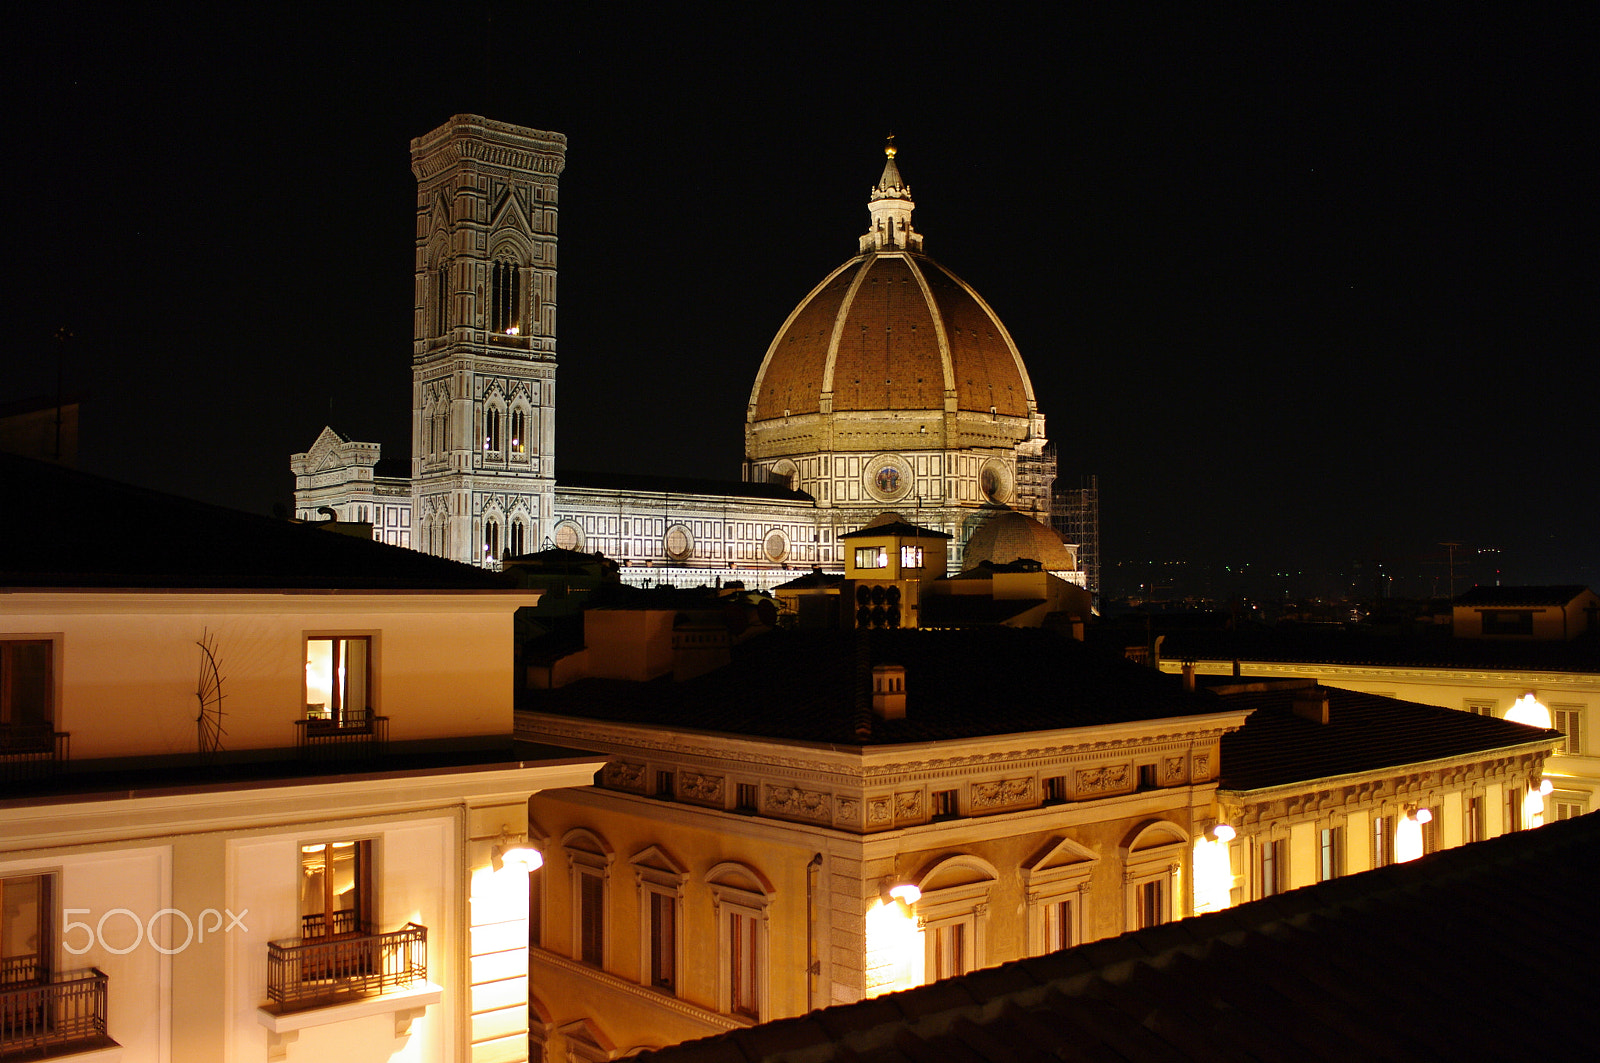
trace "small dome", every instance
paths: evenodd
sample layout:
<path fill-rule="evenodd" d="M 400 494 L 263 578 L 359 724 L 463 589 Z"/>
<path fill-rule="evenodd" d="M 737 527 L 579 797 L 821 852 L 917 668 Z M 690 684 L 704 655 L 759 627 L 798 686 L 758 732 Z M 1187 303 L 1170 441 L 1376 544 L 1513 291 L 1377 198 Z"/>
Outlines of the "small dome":
<path fill-rule="evenodd" d="M 971 535 L 963 556 L 963 570 L 970 570 L 985 560 L 996 565 L 1007 564 L 1025 558 L 1040 562 L 1044 569 L 1050 571 L 1076 571 L 1074 552 L 1053 529 L 1020 512 L 1007 510 L 989 517 Z"/>

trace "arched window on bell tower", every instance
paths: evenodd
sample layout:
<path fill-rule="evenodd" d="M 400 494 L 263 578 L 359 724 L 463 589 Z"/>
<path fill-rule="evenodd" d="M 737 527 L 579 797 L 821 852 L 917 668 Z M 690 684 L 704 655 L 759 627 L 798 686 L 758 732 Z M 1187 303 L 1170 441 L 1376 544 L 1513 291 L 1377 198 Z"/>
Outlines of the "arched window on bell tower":
<path fill-rule="evenodd" d="M 526 455 L 530 449 L 527 433 L 528 423 L 527 409 L 519 405 L 511 410 L 510 448 L 511 455 L 520 456 Z"/>
<path fill-rule="evenodd" d="M 485 406 L 484 415 L 484 432 L 483 449 L 486 455 L 497 457 L 502 456 L 504 440 L 503 433 L 503 412 L 497 405 Z"/>
<path fill-rule="evenodd" d="M 484 563 L 491 563 L 496 562 L 500 559 L 501 539 L 501 532 L 499 519 L 490 517 L 485 519 L 483 526 L 484 536 Z"/>
<path fill-rule="evenodd" d="M 444 337 L 449 330 L 449 264 L 441 263 L 434 271 L 433 311 L 434 315 L 433 337 Z"/>
<path fill-rule="evenodd" d="M 492 265 L 491 288 L 491 332 L 514 335 L 520 333 L 520 269 L 515 262 L 498 258 Z"/>

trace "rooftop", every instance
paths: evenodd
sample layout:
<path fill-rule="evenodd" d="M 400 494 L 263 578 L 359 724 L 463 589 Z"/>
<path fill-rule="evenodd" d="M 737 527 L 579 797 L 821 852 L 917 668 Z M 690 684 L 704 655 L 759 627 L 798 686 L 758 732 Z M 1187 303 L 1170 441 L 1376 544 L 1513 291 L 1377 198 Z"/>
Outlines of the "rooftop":
<path fill-rule="evenodd" d="M 556 473 L 557 489 L 586 489 L 612 491 L 637 491 L 684 495 L 716 495 L 810 504 L 814 501 L 810 495 L 779 484 L 678 476 L 572 470 L 561 468 Z"/>
<path fill-rule="evenodd" d="M 1567 911 L 1600 880 L 1600 814 L 1591 814 L 1205 915 L 978 972 L 931 985 L 643 1054 L 651 1063 L 1006 1062 L 1027 1060 L 1160 1061 L 1200 1060 L 1373 1061 L 1588 1058 L 1593 1050 L 1593 1011 L 1600 995 L 1591 980 L 1558 978 L 1573 959 L 1600 949 L 1600 922 L 1565 918 L 1554 933 L 1551 914 Z"/>
<path fill-rule="evenodd" d="M 1503 586 L 1479 585 L 1454 598 L 1454 606 L 1492 606 L 1496 607 L 1525 606 L 1545 607 L 1552 606 L 1565 606 L 1589 589 L 1581 585 L 1531 586 Z"/>
<path fill-rule="evenodd" d="M 1535 641 L 1455 639 L 1441 632 L 1436 637 L 1390 636 L 1360 631 L 1257 630 L 1253 631 L 1177 630 L 1167 625 L 1161 652 L 1163 660 L 1198 659 L 1232 659 L 1351 666 L 1404 666 L 1424 668 L 1516 669 L 1586 673 L 1600 672 L 1600 640 L 1585 638 L 1563 641 Z"/>
<path fill-rule="evenodd" d="M 1220 756 L 1222 791 L 1245 791 L 1368 772 L 1508 748 L 1523 744 L 1560 740 L 1560 732 L 1541 730 L 1501 719 L 1341 689 L 1286 682 L 1244 683 L 1226 681 L 1229 685 L 1214 687 L 1228 706 L 1252 711 L 1243 729 L 1223 735 Z M 1328 723 L 1317 723 L 1292 711 L 1296 692 L 1313 690 L 1328 697 Z M 1260 688 L 1228 693 L 1233 685 Z"/>
<path fill-rule="evenodd" d="M 656 680 L 644 683 L 590 678 L 550 691 L 531 692 L 518 708 L 565 716 L 819 743 L 871 745 L 944 740 L 1221 713 L 1231 708 L 1209 693 L 1185 693 L 1177 679 L 1098 652 L 1046 629 L 977 628 L 954 631 L 907 630 L 853 631 L 778 630 L 733 646 L 731 664 L 688 681 Z M 907 712 L 904 719 L 883 720 L 870 711 L 870 668 L 883 662 L 906 667 Z"/>
<path fill-rule="evenodd" d="M 15 589 L 126 589 L 460 591 L 506 590 L 509 585 L 496 574 L 400 547 L 330 533 L 318 527 L 214 506 L 7 454 L 0 454 L 0 492 L 25 503 L 0 524 L 0 587 Z M 115 534 L 108 534 L 103 523 L 84 519 L 85 500 L 92 498 L 100 511 L 116 514 Z"/>

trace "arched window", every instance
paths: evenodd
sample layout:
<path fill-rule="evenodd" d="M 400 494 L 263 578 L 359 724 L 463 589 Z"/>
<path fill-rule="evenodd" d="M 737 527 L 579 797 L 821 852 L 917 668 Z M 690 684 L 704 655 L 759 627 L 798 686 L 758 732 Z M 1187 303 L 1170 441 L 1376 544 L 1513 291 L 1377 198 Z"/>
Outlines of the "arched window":
<path fill-rule="evenodd" d="M 494 518 L 489 518 L 484 521 L 484 561 L 489 562 L 497 561 L 500 556 L 500 522 Z"/>
<path fill-rule="evenodd" d="M 449 268 L 447 264 L 440 264 L 435 271 L 433 308 L 434 314 L 433 336 L 442 338 L 449 330 Z"/>
<path fill-rule="evenodd" d="M 510 548 L 509 552 L 513 556 L 520 556 L 526 552 L 526 521 L 519 519 L 514 519 L 511 525 Z"/>
<path fill-rule="evenodd" d="M 774 891 L 763 875 L 745 865 L 725 861 L 709 870 L 704 879 L 711 892 L 718 931 L 719 979 L 719 1010 L 728 1014 L 741 1015 L 759 1022 L 770 1017 L 769 990 L 768 907 Z"/>
<path fill-rule="evenodd" d="M 528 453 L 527 432 L 527 411 L 520 407 L 512 409 L 511 418 L 511 453 L 515 455 L 522 455 Z"/>
<path fill-rule="evenodd" d="M 485 408 L 484 415 L 484 439 L 483 448 L 485 452 L 494 455 L 500 455 L 503 450 L 503 414 L 498 407 L 490 406 Z"/>
<path fill-rule="evenodd" d="M 516 263 L 504 260 L 496 260 L 492 268 L 491 305 L 491 331 L 514 335 L 520 332 L 520 271 Z"/>

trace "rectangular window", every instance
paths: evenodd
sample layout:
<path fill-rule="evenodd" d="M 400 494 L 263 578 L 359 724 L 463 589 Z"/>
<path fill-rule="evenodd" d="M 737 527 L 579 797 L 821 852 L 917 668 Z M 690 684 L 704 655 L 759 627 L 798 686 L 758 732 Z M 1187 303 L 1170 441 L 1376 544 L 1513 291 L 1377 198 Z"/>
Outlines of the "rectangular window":
<path fill-rule="evenodd" d="M 1073 916 L 1071 900 L 1061 900 L 1048 903 L 1044 908 L 1044 941 L 1045 951 L 1056 951 L 1071 947 L 1076 943 L 1073 939 Z"/>
<path fill-rule="evenodd" d="M 1429 854 L 1438 852 L 1441 846 L 1441 833 L 1440 810 L 1437 806 L 1426 810 L 1429 816 L 1426 822 L 1421 823 L 1422 834 L 1423 854 Z"/>
<path fill-rule="evenodd" d="M 1574 818 L 1584 814 L 1584 804 L 1580 801 L 1572 801 L 1557 799 L 1553 801 L 1554 818 L 1558 821 Z"/>
<path fill-rule="evenodd" d="M 1054 776 L 1043 779 L 1043 787 L 1044 799 L 1047 803 L 1064 801 L 1066 797 L 1066 781 L 1064 776 Z"/>
<path fill-rule="evenodd" d="M 54 725 L 54 682 L 52 666 L 53 643 L 49 640 L 0 640 L 0 745 L 50 735 Z"/>
<path fill-rule="evenodd" d="M 1168 914 L 1165 893 L 1165 883 L 1163 879 L 1154 879 L 1138 884 L 1137 889 L 1138 925 L 1139 929 L 1163 924 L 1168 921 Z"/>
<path fill-rule="evenodd" d="M 1464 701 L 1464 710 L 1474 714 L 1493 717 L 1497 715 L 1497 701 L 1493 699 L 1481 699 L 1469 698 Z"/>
<path fill-rule="evenodd" d="M 1387 866 L 1393 862 L 1391 825 L 1389 816 L 1373 816 L 1372 852 L 1372 864 L 1374 868 Z"/>
<path fill-rule="evenodd" d="M 306 642 L 306 672 L 305 705 L 306 718 L 337 727 L 370 725 L 371 705 L 370 636 L 350 637 L 307 637 Z"/>
<path fill-rule="evenodd" d="M 1319 881 L 1329 881 L 1341 875 L 1343 867 L 1343 826 L 1322 828 L 1319 839 Z"/>
<path fill-rule="evenodd" d="M 902 568 L 911 569 L 923 569 L 923 548 L 915 546 L 902 546 L 900 550 L 900 564 Z"/>
<path fill-rule="evenodd" d="M 730 1013 L 759 1019 L 759 1005 L 757 979 L 757 928 L 755 915 L 737 911 L 728 912 L 729 934 Z"/>
<path fill-rule="evenodd" d="M 970 970 L 967 961 L 969 928 L 966 921 L 956 921 L 934 928 L 933 953 L 933 968 L 930 980 L 935 981 L 966 973 Z"/>
<path fill-rule="evenodd" d="M 579 888 L 579 922 L 580 936 L 578 960 L 595 967 L 603 967 L 603 952 L 605 917 L 604 894 L 604 880 L 600 875 L 579 867 L 577 877 Z"/>
<path fill-rule="evenodd" d="M 671 799 L 675 796 L 675 780 L 673 771 L 656 771 L 656 796 L 664 798 Z"/>
<path fill-rule="evenodd" d="M 1138 765 L 1138 789 L 1147 790 L 1159 788 L 1156 765 L 1152 764 Z"/>
<path fill-rule="evenodd" d="M 1466 799 L 1464 806 L 1464 839 L 1467 843 L 1484 840 L 1487 836 L 1484 796 L 1477 795 Z"/>
<path fill-rule="evenodd" d="M 1260 877 L 1262 897 L 1272 896 L 1282 892 L 1287 888 L 1287 870 L 1286 866 L 1287 842 L 1283 839 L 1260 842 Z"/>
<path fill-rule="evenodd" d="M 1522 829 L 1522 809 L 1524 794 L 1523 788 L 1519 786 L 1507 786 L 1506 791 L 1505 824 L 1505 834 Z"/>
<path fill-rule="evenodd" d="M 856 552 L 856 568 L 861 569 L 882 569 L 888 567 L 888 556 L 887 547 L 857 547 Z"/>
<path fill-rule="evenodd" d="M 301 937 L 305 939 L 323 939 L 358 936 L 375 932 L 371 876 L 371 841 L 341 841 L 301 845 L 300 889 Z"/>
<path fill-rule="evenodd" d="M 1551 708 L 1555 728 L 1567 737 L 1556 752 L 1568 755 L 1582 755 L 1584 751 L 1582 727 L 1583 706 L 1553 706 Z"/>
<path fill-rule="evenodd" d="M 53 948 L 50 932 L 52 927 L 52 877 L 47 874 L 0 879 L 0 984 L 14 985 L 46 981 L 50 977 Z M 0 1012 L 0 1025 L 11 1017 Z"/>
<path fill-rule="evenodd" d="M 672 992 L 675 988 L 677 900 L 675 896 L 660 892 L 650 891 L 650 985 Z"/>
<path fill-rule="evenodd" d="M 743 812 L 757 812 L 758 793 L 756 784 L 740 783 L 736 785 L 736 810 Z"/>
<path fill-rule="evenodd" d="M 957 817 L 958 813 L 958 794 L 955 789 L 933 791 L 930 795 L 930 810 L 932 818 L 936 819 Z"/>

